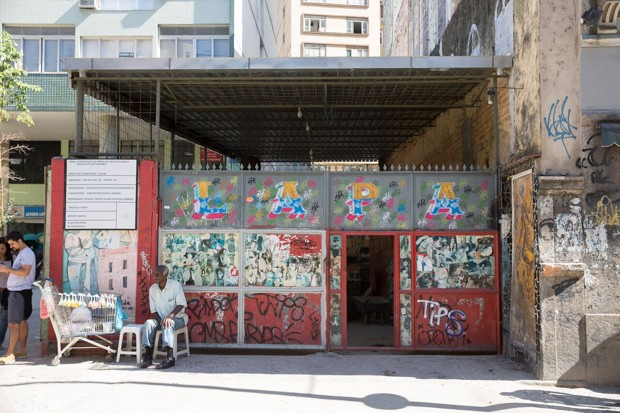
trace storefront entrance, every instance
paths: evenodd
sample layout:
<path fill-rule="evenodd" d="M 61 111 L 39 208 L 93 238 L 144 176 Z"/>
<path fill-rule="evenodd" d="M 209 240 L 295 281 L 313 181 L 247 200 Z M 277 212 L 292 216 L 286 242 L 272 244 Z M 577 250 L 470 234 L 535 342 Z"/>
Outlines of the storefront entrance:
<path fill-rule="evenodd" d="M 347 339 L 347 346 L 356 348 L 377 347 L 394 347 L 394 279 L 395 263 L 394 250 L 394 235 L 347 235 L 346 240 L 346 275 Z"/>

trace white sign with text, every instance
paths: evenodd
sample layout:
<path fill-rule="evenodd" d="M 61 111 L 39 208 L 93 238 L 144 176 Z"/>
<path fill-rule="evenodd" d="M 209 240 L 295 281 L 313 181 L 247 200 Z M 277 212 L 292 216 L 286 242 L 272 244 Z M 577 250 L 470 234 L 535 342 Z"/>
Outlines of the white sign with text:
<path fill-rule="evenodd" d="M 68 159 L 66 164 L 65 221 L 65 229 L 136 229 L 137 192 L 137 160 L 98 160 Z"/>

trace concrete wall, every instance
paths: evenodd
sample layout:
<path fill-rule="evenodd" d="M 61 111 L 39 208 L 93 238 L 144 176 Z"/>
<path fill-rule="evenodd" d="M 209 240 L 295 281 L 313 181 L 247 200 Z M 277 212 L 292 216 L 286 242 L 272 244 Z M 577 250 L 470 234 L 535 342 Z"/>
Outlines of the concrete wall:
<path fill-rule="evenodd" d="M 278 9 L 276 0 L 234 0 L 234 30 L 235 34 L 234 39 L 235 57 L 277 57 L 277 40 L 276 35 L 278 27 Z"/>

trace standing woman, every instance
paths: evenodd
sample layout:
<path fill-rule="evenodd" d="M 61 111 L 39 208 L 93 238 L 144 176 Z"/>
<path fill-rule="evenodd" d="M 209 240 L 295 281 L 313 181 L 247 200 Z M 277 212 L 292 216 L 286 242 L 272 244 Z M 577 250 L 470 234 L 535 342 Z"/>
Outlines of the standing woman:
<path fill-rule="evenodd" d="M 3 344 L 8 326 L 8 293 L 7 286 L 8 274 L 0 273 L 0 295 L 1 299 L 0 304 L 0 349 L 2 349 L 2 344 Z M 0 265 L 12 268 L 13 260 L 9 245 L 4 238 L 0 238 Z"/>

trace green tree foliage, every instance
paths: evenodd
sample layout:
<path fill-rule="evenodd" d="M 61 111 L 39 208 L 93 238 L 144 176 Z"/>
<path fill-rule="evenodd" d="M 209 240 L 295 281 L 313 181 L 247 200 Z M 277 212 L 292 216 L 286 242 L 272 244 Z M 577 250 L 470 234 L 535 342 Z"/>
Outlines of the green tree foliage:
<path fill-rule="evenodd" d="M 21 61 L 21 54 L 16 48 L 11 36 L 6 32 L 2 30 L 0 42 L 0 124 L 8 121 L 13 117 L 19 122 L 29 126 L 33 124 L 33 120 L 27 107 L 27 92 L 31 91 L 38 92 L 42 90 L 39 86 L 29 84 L 24 81 L 26 75 L 26 71 L 18 68 Z"/>
<path fill-rule="evenodd" d="M 39 92 L 43 90 L 38 86 L 29 84 L 24 81 L 27 71 L 19 69 L 21 61 L 21 54 L 16 48 L 11 36 L 4 31 L 0 31 L 0 125 L 13 119 L 20 123 L 29 126 L 33 125 L 33 121 L 27 106 L 27 92 Z M 28 153 L 31 148 L 24 144 L 14 143 L 15 141 L 24 140 L 22 135 L 2 133 L 0 130 L 0 232 L 4 232 L 7 223 L 13 219 L 14 213 L 9 199 L 8 188 L 9 180 L 20 180 L 9 167 L 8 163 L 11 152 Z"/>

